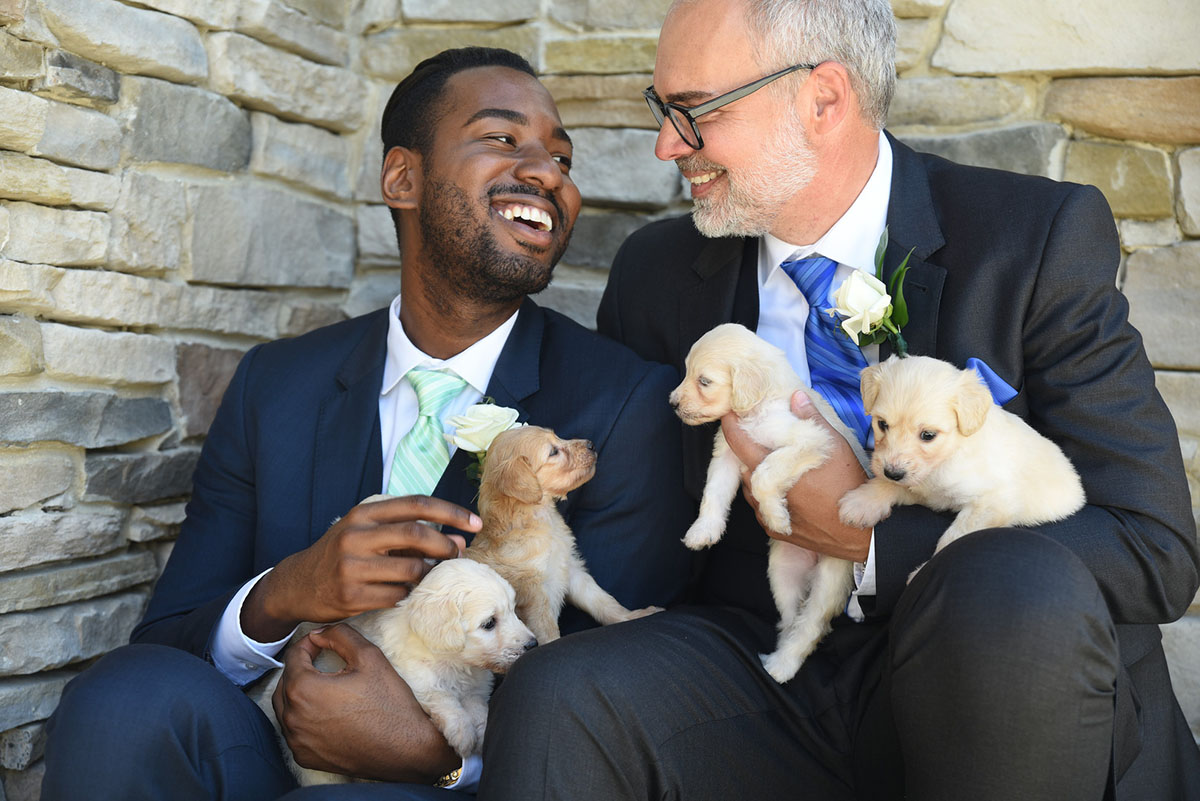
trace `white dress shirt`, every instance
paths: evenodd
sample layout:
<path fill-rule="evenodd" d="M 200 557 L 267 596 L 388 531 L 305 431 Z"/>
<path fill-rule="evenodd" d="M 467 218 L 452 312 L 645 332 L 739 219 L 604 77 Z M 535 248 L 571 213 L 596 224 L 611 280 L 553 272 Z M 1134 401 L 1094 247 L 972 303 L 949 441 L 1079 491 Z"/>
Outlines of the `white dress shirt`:
<path fill-rule="evenodd" d="M 759 301 L 758 335 L 785 351 L 791 366 L 805 383 L 811 385 L 804 341 L 804 332 L 809 312 L 809 304 L 794 282 L 779 266 L 783 261 L 820 255 L 838 263 L 830 291 L 831 296 L 855 269 L 874 274 L 874 255 L 886 223 L 892 175 L 892 152 L 886 137 L 880 131 L 877 163 L 865 186 L 849 209 L 818 241 L 810 244 L 787 243 L 768 234 L 760 238 L 758 271 Z M 856 619 L 863 619 L 858 596 L 876 594 L 873 532 L 867 562 L 855 565 L 855 590 L 847 610 Z M 861 348 L 868 364 L 877 364 L 879 356 L 878 344 Z"/>
<path fill-rule="evenodd" d="M 518 313 L 514 314 L 492 332 L 460 353 L 446 360 L 437 359 L 422 352 L 411 342 L 399 320 L 400 297 L 396 296 L 390 307 L 385 366 L 379 400 L 383 472 L 381 493 L 386 493 L 392 457 L 399 442 L 417 420 L 419 409 L 416 392 L 410 383 L 402 379 L 414 367 L 451 370 L 467 382 L 460 394 L 443 409 L 441 418 L 448 434 L 450 428 L 444 422 L 482 399 L 502 350 L 515 324 Z M 218 624 L 212 647 L 212 660 L 218 670 L 239 686 L 247 684 L 271 669 L 283 666 L 275 657 L 295 632 L 273 643 L 260 643 L 248 637 L 241 629 L 240 612 L 246 596 L 268 570 L 247 582 L 229 602 Z M 477 783 L 481 770 L 481 759 L 475 757 L 464 762 L 462 775 L 453 787 L 457 789 L 472 787 Z M 457 448 L 449 441 L 447 445 L 451 458 Z"/>

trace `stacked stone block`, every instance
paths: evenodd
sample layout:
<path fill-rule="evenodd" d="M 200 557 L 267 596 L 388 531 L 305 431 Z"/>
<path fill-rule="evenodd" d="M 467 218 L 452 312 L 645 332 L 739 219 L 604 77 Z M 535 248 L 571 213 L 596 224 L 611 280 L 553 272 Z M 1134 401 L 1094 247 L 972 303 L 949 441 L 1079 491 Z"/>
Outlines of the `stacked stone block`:
<path fill-rule="evenodd" d="M 46 720 L 68 678 L 128 637 L 183 519 L 192 468 L 229 376 L 246 347 L 382 307 L 398 292 L 399 266 L 390 216 L 378 192 L 378 116 L 394 84 L 422 58 L 451 45 L 505 46 L 530 58 L 554 96 L 577 148 L 574 176 L 586 201 L 569 251 L 543 301 L 590 325 L 613 253 L 626 235 L 649 220 L 687 210 L 687 191 L 675 168 L 653 158 L 655 130 L 639 91 L 651 83 L 657 30 L 669 0 L 90 0 L 0 0 L 0 799 L 37 799 Z M 888 127 L 907 143 L 966 162 L 1097 184 L 1113 206 L 1125 254 L 1121 280 L 1179 430 L 1197 510 L 1200 506 L 1200 325 L 1200 58 L 1187 31 L 1200 31 L 1200 5 L 1146 0 L 1133 9 L 1114 0 L 892 0 L 899 24 L 899 81 Z M 1200 725 L 1200 608 L 1165 632 L 1175 680 L 1195 731 Z"/>

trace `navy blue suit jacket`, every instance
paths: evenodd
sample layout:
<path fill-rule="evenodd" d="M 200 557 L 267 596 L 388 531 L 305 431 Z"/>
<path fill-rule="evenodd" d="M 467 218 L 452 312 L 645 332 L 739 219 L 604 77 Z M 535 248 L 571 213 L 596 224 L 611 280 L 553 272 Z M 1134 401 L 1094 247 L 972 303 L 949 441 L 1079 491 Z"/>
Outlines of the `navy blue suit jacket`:
<path fill-rule="evenodd" d="M 133 641 L 168 644 L 208 658 L 211 634 L 230 599 L 247 580 L 319 539 L 337 517 L 382 487 L 383 463 L 378 408 L 386 350 L 387 309 L 296 337 L 254 347 L 241 361 L 204 444 L 182 530 Z M 561 437 L 592 439 L 599 453 L 596 477 L 568 497 L 561 507 L 597 582 L 630 608 L 675 603 L 683 593 L 692 557 L 679 541 L 696 510 L 682 489 L 679 426 L 666 400 L 677 379 L 673 369 L 643 361 L 625 347 L 596 335 L 563 316 L 526 300 L 498 361 L 486 393 L 496 404 L 517 409 L 521 421 L 553 428 Z M 473 455 L 458 450 L 433 494 L 475 510 L 476 487 L 466 476 Z M 590 624 L 589 617 L 567 606 L 561 621 L 564 633 Z"/>

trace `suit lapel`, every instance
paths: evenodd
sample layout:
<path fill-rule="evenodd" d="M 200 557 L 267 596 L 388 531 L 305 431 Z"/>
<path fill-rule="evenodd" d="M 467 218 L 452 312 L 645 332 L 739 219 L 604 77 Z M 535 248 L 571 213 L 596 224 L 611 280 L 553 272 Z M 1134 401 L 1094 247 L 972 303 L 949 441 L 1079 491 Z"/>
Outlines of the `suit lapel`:
<path fill-rule="evenodd" d="M 946 243 L 935 214 L 927 173 L 918 155 L 888 134 L 893 153 L 893 171 L 887 220 L 889 241 L 884 260 L 885 282 L 889 281 L 907 254 L 912 251 L 903 287 L 909 313 L 909 322 L 902 332 L 913 355 L 935 355 L 938 311 L 946 273 L 944 268 L 926 260 Z M 885 360 L 894 350 L 887 342 L 881 345 L 880 358 Z"/>
<path fill-rule="evenodd" d="M 325 532 L 332 522 L 365 497 L 379 492 L 382 482 L 381 440 L 378 409 L 386 349 L 388 319 L 386 310 L 381 310 L 369 324 L 366 333 L 346 360 L 336 377 L 337 390 L 320 404 L 317 422 L 313 469 L 313 484 L 310 541 L 315 541 Z"/>
<path fill-rule="evenodd" d="M 691 344 L 714 326 L 735 320 L 735 300 L 738 296 L 739 278 L 742 272 L 742 261 L 747 242 L 741 238 L 708 239 L 691 268 L 694 283 L 680 288 L 678 294 L 680 330 L 679 367 L 682 373 L 683 361 Z M 736 320 L 752 328 L 755 321 Z M 754 297 L 753 316 L 757 316 L 757 298 Z M 744 310 L 739 316 L 747 316 Z"/>

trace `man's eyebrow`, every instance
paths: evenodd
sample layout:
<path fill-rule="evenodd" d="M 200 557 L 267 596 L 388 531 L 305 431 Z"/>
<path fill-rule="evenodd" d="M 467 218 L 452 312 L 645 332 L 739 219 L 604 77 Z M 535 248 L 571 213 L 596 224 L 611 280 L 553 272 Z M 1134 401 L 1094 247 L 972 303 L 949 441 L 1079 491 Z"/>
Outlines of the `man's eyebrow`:
<path fill-rule="evenodd" d="M 664 102 L 676 103 L 686 105 L 696 105 L 706 100 L 716 96 L 714 93 L 697 90 L 692 90 L 688 91 L 673 93 L 664 98 Z"/>
<path fill-rule="evenodd" d="M 469 118 L 464 125 L 465 127 L 482 119 L 493 117 L 503 119 L 525 127 L 530 124 L 529 119 L 525 114 L 511 109 L 497 108 L 485 108 L 478 111 Z M 563 141 L 569 145 L 573 144 L 564 127 L 558 126 L 550 133 L 554 138 Z"/>

